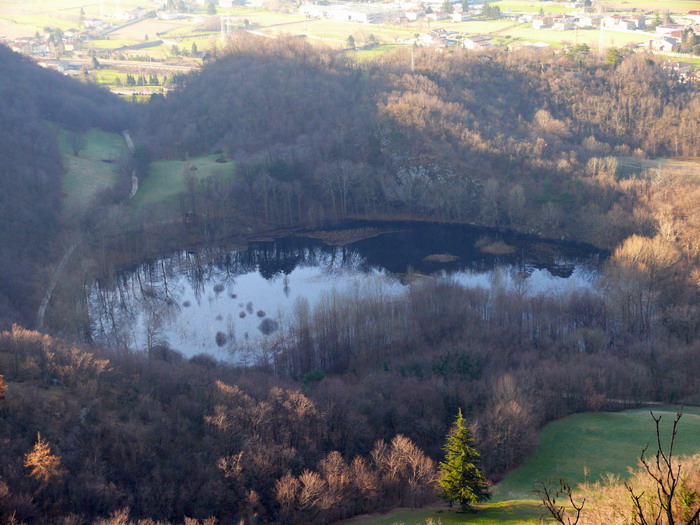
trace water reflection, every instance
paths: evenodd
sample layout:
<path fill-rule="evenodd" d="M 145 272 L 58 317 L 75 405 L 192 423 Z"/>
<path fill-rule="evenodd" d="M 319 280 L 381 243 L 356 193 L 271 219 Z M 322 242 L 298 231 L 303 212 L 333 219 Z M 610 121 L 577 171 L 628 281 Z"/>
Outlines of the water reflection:
<path fill-rule="evenodd" d="M 332 291 L 352 290 L 356 293 L 396 294 L 421 278 L 451 278 L 467 286 L 512 288 L 519 293 L 560 293 L 570 288 L 589 287 L 596 275 L 600 257 L 599 253 L 577 247 L 532 241 L 519 236 L 501 236 L 499 240 L 513 252 L 493 255 L 474 248 L 490 232 L 462 226 L 404 225 L 392 232 L 356 241 L 341 247 L 327 245 L 320 240 L 304 237 L 290 237 L 268 242 L 254 242 L 245 250 L 223 250 L 182 251 L 108 278 L 98 279 L 89 289 L 89 304 L 94 339 L 107 346 L 158 350 L 168 346 L 190 356 L 204 352 L 219 358 L 248 362 L 265 351 L 274 351 L 275 341 L 284 336 L 284 330 L 295 304 L 306 300 L 311 308 Z"/>

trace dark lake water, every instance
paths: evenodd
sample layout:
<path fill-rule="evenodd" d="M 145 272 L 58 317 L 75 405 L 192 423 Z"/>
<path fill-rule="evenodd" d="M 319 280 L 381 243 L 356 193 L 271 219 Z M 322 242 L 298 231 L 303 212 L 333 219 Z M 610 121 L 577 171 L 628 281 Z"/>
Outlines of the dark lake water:
<path fill-rule="evenodd" d="M 311 308 L 327 294 L 339 292 L 366 294 L 400 294 L 410 285 L 419 285 L 424 279 L 451 279 L 469 287 L 515 287 L 527 294 L 565 294 L 572 290 L 592 287 L 604 254 L 585 247 L 544 241 L 524 236 L 502 234 L 469 226 L 405 223 L 377 224 L 357 223 L 329 232 L 310 232 L 342 246 L 304 235 L 250 241 L 247 249 L 206 249 L 196 252 L 178 252 L 109 278 L 97 279 L 90 288 L 88 301 L 94 338 L 103 344 L 143 349 L 164 343 L 188 356 L 206 352 L 219 359 L 250 362 L 269 337 L 284 330 L 286 320 L 298 301 L 308 301 Z"/>

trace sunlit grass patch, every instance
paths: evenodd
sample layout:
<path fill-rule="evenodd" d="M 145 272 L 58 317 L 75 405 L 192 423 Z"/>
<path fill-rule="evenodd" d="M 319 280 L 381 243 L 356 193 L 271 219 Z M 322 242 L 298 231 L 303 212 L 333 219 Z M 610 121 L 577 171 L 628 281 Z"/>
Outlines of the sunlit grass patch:
<path fill-rule="evenodd" d="M 76 211 L 89 204 L 97 193 L 113 185 L 116 181 L 118 176 L 115 170 L 116 162 L 127 152 L 122 136 L 116 133 L 109 133 L 94 128 L 82 135 L 84 142 L 84 146 L 76 157 L 70 142 L 71 133 L 64 130 L 59 130 L 59 143 L 66 171 L 63 181 L 63 191 L 65 195 L 65 207 L 68 212 Z"/>
<path fill-rule="evenodd" d="M 205 155 L 207 156 L 193 157 L 186 161 L 182 160 L 163 160 L 152 163 L 149 176 L 143 181 L 133 201 L 135 207 L 143 207 L 155 204 L 163 204 L 173 206 L 178 205 L 178 196 L 186 190 L 184 173 L 189 168 L 197 179 L 201 180 L 213 176 L 231 177 L 235 166 L 233 162 L 220 163 L 218 154 Z M 197 170 L 192 170 L 193 166 Z"/>

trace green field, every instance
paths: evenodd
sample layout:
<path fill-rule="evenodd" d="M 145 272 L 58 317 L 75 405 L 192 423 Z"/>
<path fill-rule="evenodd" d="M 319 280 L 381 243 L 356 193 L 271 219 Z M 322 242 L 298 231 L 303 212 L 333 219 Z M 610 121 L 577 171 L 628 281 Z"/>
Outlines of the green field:
<path fill-rule="evenodd" d="M 641 451 L 648 442 L 655 453 L 654 424 L 646 408 L 615 413 L 599 412 L 574 415 L 547 425 L 540 434 L 538 447 L 534 454 L 527 459 L 523 465 L 508 475 L 499 485 L 494 496 L 499 500 L 533 497 L 533 483 L 538 480 L 563 478 L 573 485 L 587 481 L 595 483 L 605 472 L 627 477 L 629 467 L 635 467 Z M 700 409 L 694 407 L 685 409 L 685 414 L 680 423 L 676 448 L 676 454 L 691 454 L 700 450 Z M 662 437 L 667 438 L 675 412 L 667 407 L 662 409 L 655 409 L 655 413 L 662 414 Z"/>
<path fill-rule="evenodd" d="M 381 516 L 352 520 L 348 522 L 366 525 L 391 525 L 396 524 L 413 525 L 424 524 L 428 518 L 432 518 L 436 523 L 438 519 L 444 525 L 495 525 L 499 524 L 514 525 L 529 525 L 539 523 L 540 517 L 544 516 L 544 512 L 537 501 L 519 501 L 497 502 L 477 506 L 478 512 L 474 514 L 467 514 L 441 508 L 407 509 L 398 510 Z"/>
<path fill-rule="evenodd" d="M 543 513 L 534 490 L 536 481 L 564 479 L 574 486 L 584 482 L 595 482 L 607 472 L 627 477 L 631 468 L 636 467 L 641 450 L 648 444 L 652 455 L 656 450 L 655 425 L 646 408 L 614 413 L 599 412 L 574 415 L 551 423 L 541 430 L 537 450 L 517 469 L 509 474 L 494 490 L 492 502 L 481 507 L 476 515 L 457 513 L 438 508 L 429 508 L 416 510 L 402 509 L 382 516 L 353 520 L 364 525 L 390 525 L 397 522 L 412 525 L 425 522 L 427 518 L 440 519 L 443 524 L 483 524 L 502 523 L 515 524 L 538 523 L 538 519 Z M 687 407 L 679 425 L 675 451 L 677 455 L 690 454 L 700 451 L 700 407 Z M 659 407 L 653 411 L 662 417 L 662 443 L 668 444 L 671 424 L 675 416 L 676 407 Z"/>
<path fill-rule="evenodd" d="M 59 143 L 65 166 L 67 171 L 64 177 L 63 186 L 66 212 L 70 213 L 78 211 L 86 206 L 98 192 L 111 186 L 118 179 L 114 169 L 115 164 L 107 161 L 116 161 L 127 151 L 122 137 L 115 133 L 108 133 L 94 128 L 84 134 L 85 142 L 85 148 L 80 151 L 78 156 L 74 155 L 68 139 L 69 135 L 67 131 L 59 130 Z"/>
<path fill-rule="evenodd" d="M 195 175 L 200 180 L 213 176 L 220 176 L 231 177 L 235 164 L 231 162 L 223 163 L 216 163 L 217 154 L 190 158 L 188 161 L 178 160 L 163 160 L 152 163 L 148 177 L 143 181 L 133 200 L 134 205 L 138 208 L 143 208 L 155 205 L 162 205 L 173 207 L 178 205 L 178 196 L 185 191 L 185 184 L 183 175 L 186 171 L 186 166 L 197 168 Z"/>
<path fill-rule="evenodd" d="M 622 10 L 631 10 L 635 8 L 638 10 L 647 10 L 658 11 L 664 13 L 669 10 L 672 13 L 686 13 L 690 10 L 694 9 L 698 9 L 698 0 L 612 0 L 604 3 L 607 8 L 614 8 Z"/>
<path fill-rule="evenodd" d="M 490 3 L 490 5 L 499 7 L 502 12 L 511 12 L 536 13 L 543 9 L 545 13 L 568 13 L 578 11 L 574 8 L 568 6 L 570 4 L 549 2 L 540 2 L 524 0 L 525 1 L 513 0 L 503 0 Z"/>
<path fill-rule="evenodd" d="M 689 10 L 698 8 L 698 0 L 612 0 L 599 3 L 606 6 L 609 10 L 613 8 L 626 11 L 639 10 L 646 10 L 676 13 L 685 13 Z M 501 11 L 505 12 L 509 11 L 518 12 L 539 12 L 541 7 L 546 13 L 567 13 L 577 11 L 577 9 L 569 7 L 566 3 L 540 2 L 529 0 L 504 0 L 500 1 L 491 2 L 491 5 L 500 7 Z"/>
<path fill-rule="evenodd" d="M 553 45 L 572 44 L 581 44 L 586 43 L 593 49 L 597 49 L 600 42 L 600 31 L 592 29 L 584 29 L 563 31 L 557 30 L 538 30 L 526 25 L 522 25 L 508 30 L 504 34 L 516 39 L 532 42 L 545 42 Z M 623 47 L 629 44 L 637 44 L 650 39 L 648 35 L 605 30 L 603 33 L 603 47 Z"/>

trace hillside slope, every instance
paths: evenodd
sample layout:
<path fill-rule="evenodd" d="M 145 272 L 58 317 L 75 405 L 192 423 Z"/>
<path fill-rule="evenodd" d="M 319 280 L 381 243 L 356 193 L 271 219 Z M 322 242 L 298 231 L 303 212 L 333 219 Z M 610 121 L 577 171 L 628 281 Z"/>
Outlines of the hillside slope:
<path fill-rule="evenodd" d="M 54 243 L 61 229 L 62 183 L 64 168 L 57 141 L 55 128 L 48 123 L 56 124 L 73 131 L 82 131 L 90 127 L 99 127 L 106 130 L 120 130 L 128 121 L 128 106 L 105 90 L 66 77 L 58 73 L 43 69 L 26 58 L 11 51 L 5 45 L 0 45 L 0 68 L 3 72 L 0 82 L 0 272 L 3 277 L 0 281 L 0 327 L 7 327 L 13 322 L 31 323 L 40 297 L 39 282 L 42 278 L 41 269 L 51 263 Z"/>

